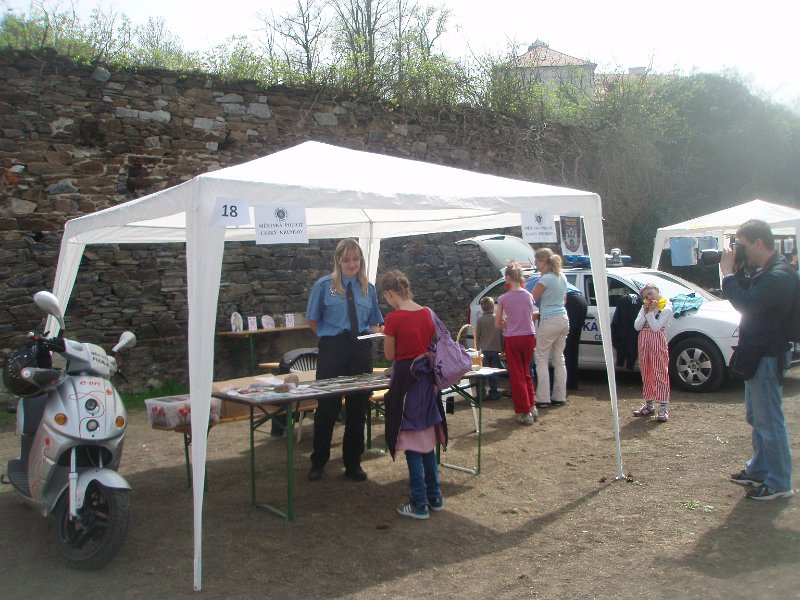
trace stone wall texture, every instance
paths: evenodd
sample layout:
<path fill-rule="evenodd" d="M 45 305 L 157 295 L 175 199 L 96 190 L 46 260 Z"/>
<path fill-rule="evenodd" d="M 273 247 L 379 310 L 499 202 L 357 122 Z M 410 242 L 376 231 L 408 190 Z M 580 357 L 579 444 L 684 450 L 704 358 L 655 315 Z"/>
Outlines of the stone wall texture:
<path fill-rule="evenodd" d="M 572 163 L 565 132 L 465 110 L 446 114 L 409 114 L 372 103 L 331 99 L 315 91 L 261 87 L 253 82 L 223 82 L 204 75 L 163 72 L 115 72 L 103 67 L 80 66 L 50 53 L 0 52 L 0 241 L 0 355 L 19 347 L 30 329 L 40 331 L 44 320 L 30 298 L 38 290 L 52 288 L 64 222 L 184 182 L 199 174 L 250 160 L 310 140 L 521 179 L 564 185 Z M 136 332 L 139 342 L 126 356 L 124 391 L 142 391 L 171 380 L 187 381 L 187 328 L 186 273 L 182 245 L 91 245 L 84 256 L 72 299 L 66 312 L 67 337 L 111 346 L 125 328 Z M 226 246 L 221 287 L 208 293 L 219 294 L 218 331 L 230 330 L 230 313 L 238 309 L 244 316 L 304 311 L 308 292 L 315 279 L 330 270 L 335 239 L 301 245 L 257 246 L 253 243 L 230 243 Z M 434 307 L 454 333 L 465 321 L 469 300 L 498 275 L 485 257 L 473 248 L 454 246 L 456 240 L 483 232 L 459 232 L 388 240 L 382 248 L 378 272 L 399 267 L 411 277 L 417 301 Z M 215 378 L 246 374 L 246 341 L 217 338 Z M 291 333 L 256 336 L 257 361 L 279 360 L 281 352 L 302 345 L 314 345 L 314 336 Z"/>

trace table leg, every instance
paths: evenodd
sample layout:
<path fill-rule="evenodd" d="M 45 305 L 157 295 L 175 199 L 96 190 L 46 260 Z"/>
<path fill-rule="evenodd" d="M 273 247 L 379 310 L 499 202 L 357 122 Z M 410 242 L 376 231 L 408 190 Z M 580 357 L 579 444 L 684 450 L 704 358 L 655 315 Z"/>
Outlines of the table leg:
<path fill-rule="evenodd" d="M 478 404 L 478 424 L 477 459 L 477 464 L 475 472 L 476 475 L 480 473 L 481 465 L 481 456 L 482 434 L 482 410 L 483 396 L 486 386 L 479 383 L 478 388 L 477 400 Z"/>
<path fill-rule="evenodd" d="M 372 450 L 372 416 L 373 404 L 369 399 L 367 402 L 366 429 L 366 450 Z"/>
<path fill-rule="evenodd" d="M 249 355 L 250 373 L 251 377 L 256 375 L 255 356 L 255 344 L 254 335 L 249 335 L 247 336 L 249 348 Z"/>
<path fill-rule="evenodd" d="M 290 401 L 286 406 L 287 411 L 285 436 L 287 445 L 287 469 L 288 507 L 286 511 L 267 503 L 258 503 L 256 499 L 254 445 L 255 431 L 275 416 L 265 413 L 257 422 L 253 417 L 254 408 L 250 407 L 251 415 L 251 430 L 250 434 L 251 450 L 251 502 L 257 508 L 269 510 L 290 522 L 294 517 L 294 483 L 293 462 L 294 442 L 293 438 L 294 420 L 294 410 L 293 406 Z"/>
<path fill-rule="evenodd" d="M 250 468 L 251 490 L 251 503 L 254 507 L 256 504 L 255 471 L 254 444 L 255 429 L 256 425 L 254 421 L 254 407 L 250 405 Z"/>
<path fill-rule="evenodd" d="M 294 476 L 293 465 L 294 443 L 294 434 L 293 436 L 295 405 L 290 402 L 287 406 L 286 427 L 287 461 L 287 510 L 285 518 L 289 521 L 294 520 Z M 296 404 L 297 409 L 299 410 L 299 400 Z"/>
<path fill-rule="evenodd" d="M 466 467 L 440 462 L 440 466 L 452 469 L 466 472 L 475 475 L 480 474 L 480 459 L 482 436 L 482 391 L 479 385 L 477 395 L 473 396 L 464 388 L 456 384 L 451 387 L 447 392 L 454 392 L 460 396 L 468 402 L 473 411 L 477 404 L 478 413 L 477 434 L 478 434 L 477 445 L 477 462 L 475 467 Z M 437 457 L 440 450 L 437 445 Z"/>

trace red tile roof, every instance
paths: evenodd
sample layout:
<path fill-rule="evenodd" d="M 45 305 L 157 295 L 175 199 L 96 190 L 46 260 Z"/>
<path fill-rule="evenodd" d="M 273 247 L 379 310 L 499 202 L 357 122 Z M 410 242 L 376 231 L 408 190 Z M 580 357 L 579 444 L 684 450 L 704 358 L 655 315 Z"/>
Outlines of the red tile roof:
<path fill-rule="evenodd" d="M 596 66 L 596 64 L 589 61 L 576 58 L 552 49 L 544 43 L 538 41 L 532 44 L 527 52 L 513 60 L 512 65 L 516 67 L 551 67 L 574 66 Z"/>

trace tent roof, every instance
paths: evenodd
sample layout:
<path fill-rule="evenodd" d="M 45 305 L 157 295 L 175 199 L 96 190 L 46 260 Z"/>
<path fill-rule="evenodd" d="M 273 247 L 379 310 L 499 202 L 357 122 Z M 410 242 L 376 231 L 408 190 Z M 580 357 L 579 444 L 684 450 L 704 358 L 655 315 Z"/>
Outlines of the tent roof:
<path fill-rule="evenodd" d="M 745 203 L 673 225 L 661 228 L 658 230 L 668 232 L 670 237 L 677 235 L 705 235 L 711 231 L 723 231 L 727 233 L 735 233 L 739 226 L 747 220 L 755 218 L 763 220 L 770 224 L 774 230 L 781 227 L 793 229 L 793 224 L 800 219 L 800 210 L 756 199 Z"/>
<path fill-rule="evenodd" d="M 205 198 L 230 197 L 247 200 L 251 207 L 261 204 L 296 203 L 305 205 L 309 238 L 358 237 L 386 238 L 455 230 L 481 230 L 518 225 L 521 208 L 553 211 L 558 204 L 584 216 L 600 216 L 599 198 L 593 193 L 489 175 L 433 164 L 342 148 L 316 142 L 306 142 L 294 147 L 238 165 L 203 174 L 186 183 L 68 222 L 67 236 L 80 243 L 182 242 L 186 240 L 186 212 L 198 194 Z M 226 228 L 225 240 L 254 240 L 253 218 L 249 226 Z"/>
<path fill-rule="evenodd" d="M 665 247 L 669 238 L 686 236 L 693 237 L 710 235 L 720 238 L 726 235 L 733 235 L 745 221 L 756 218 L 766 221 L 771 227 L 774 234 L 796 234 L 800 223 L 800 210 L 793 208 L 756 199 L 745 203 L 679 223 L 658 229 L 655 240 L 651 268 L 657 268 L 661 253 Z"/>

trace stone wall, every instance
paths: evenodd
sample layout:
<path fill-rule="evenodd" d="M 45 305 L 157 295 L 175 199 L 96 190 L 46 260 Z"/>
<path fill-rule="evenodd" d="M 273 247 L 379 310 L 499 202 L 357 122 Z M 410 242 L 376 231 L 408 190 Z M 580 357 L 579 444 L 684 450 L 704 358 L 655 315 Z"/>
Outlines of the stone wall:
<path fill-rule="evenodd" d="M 469 111 L 432 115 L 409 114 L 364 102 L 332 100 L 314 91 L 259 87 L 255 82 L 222 82 L 203 75 L 162 72 L 112 72 L 104 68 L 77 65 L 46 51 L 38 54 L 0 52 L 0 253 L 0 355 L 20 346 L 27 331 L 41 328 L 40 314 L 29 298 L 38 290 L 52 288 L 63 222 L 188 180 L 198 174 L 243 162 L 311 139 L 348 147 L 512 177 L 562 185 L 573 160 L 560 132 Z M 187 320 L 185 263 L 180 245 L 88 246 L 66 317 L 68 336 L 110 346 L 124 328 L 136 332 L 139 342 L 126 359 L 127 390 L 187 378 L 186 336 Z M 251 242 L 226 245 L 221 288 L 208 293 L 219 293 L 218 331 L 229 329 L 232 310 L 255 315 L 304 311 L 308 291 L 316 278 L 330 270 L 335 239 L 302 245 L 258 246 Z M 465 232 L 388 240 L 382 248 L 379 269 L 402 268 L 410 275 L 419 301 L 433 305 L 454 333 L 464 321 L 469 300 L 497 275 L 486 259 L 473 249 L 454 246 L 455 240 L 481 232 Z M 215 378 L 243 373 L 242 350 L 234 341 L 221 339 L 216 344 Z M 256 348 L 259 360 L 277 360 L 284 349 L 314 338 L 260 336 Z"/>

